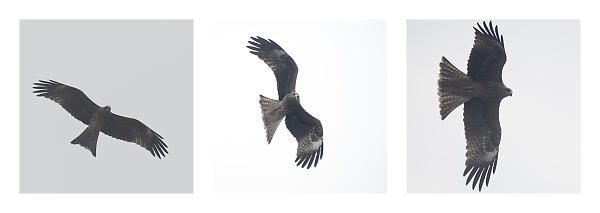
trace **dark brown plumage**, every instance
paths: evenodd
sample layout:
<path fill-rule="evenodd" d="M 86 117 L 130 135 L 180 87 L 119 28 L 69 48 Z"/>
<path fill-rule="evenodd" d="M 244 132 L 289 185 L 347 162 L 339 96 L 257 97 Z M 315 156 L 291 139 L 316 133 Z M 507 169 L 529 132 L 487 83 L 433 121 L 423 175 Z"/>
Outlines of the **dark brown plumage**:
<path fill-rule="evenodd" d="M 502 99 L 507 96 L 512 96 L 512 90 L 506 87 L 502 80 L 502 70 L 506 60 L 503 37 L 499 34 L 497 25 L 494 29 L 491 20 L 488 25 L 484 22 L 483 27 L 478 24 L 478 28 L 475 28 L 475 41 L 468 60 L 468 71 L 466 75 L 455 67 L 443 56 L 440 65 L 440 73 L 438 83 L 438 92 L 440 104 L 440 114 L 443 121 L 454 109 L 464 103 L 464 118 L 465 134 L 467 142 L 466 165 L 463 176 L 469 175 L 466 180 L 466 184 L 473 180 L 472 186 L 473 190 L 478 183 L 480 192 L 484 182 L 488 185 L 491 174 L 495 173 L 498 157 L 498 153 L 501 136 L 501 129 L 499 121 L 499 106 Z"/>
<path fill-rule="evenodd" d="M 92 101 L 81 91 L 73 87 L 52 80 L 46 81 L 40 80 L 40 83 L 34 83 L 34 93 L 38 93 L 37 96 L 45 97 L 54 101 L 60 105 L 74 117 L 88 126 L 80 135 L 71 142 L 73 144 L 78 144 L 91 151 L 92 155 L 96 157 L 96 148 L 98 133 L 102 132 L 112 137 L 122 140 L 135 143 L 143 147 L 159 158 L 164 157 L 168 147 L 163 141 L 163 137 L 136 119 L 124 117 L 110 112 L 110 106 L 100 107 Z"/>
<path fill-rule="evenodd" d="M 271 40 L 266 40 L 260 37 L 251 37 L 252 41 L 247 41 L 254 46 L 247 46 L 247 48 L 251 49 L 250 53 L 256 55 L 268 65 L 276 76 L 277 86 L 279 98 L 280 102 L 286 95 L 295 90 L 296 80 L 298 68 L 294 61 L 278 44 Z"/>
<path fill-rule="evenodd" d="M 320 121 L 308 113 L 304 109 L 300 104 L 299 96 L 295 89 L 296 80 L 298 68 L 294 61 L 278 44 L 271 40 L 264 39 L 260 37 L 251 37 L 252 41 L 248 42 L 253 46 L 247 46 L 252 54 L 256 55 L 268 65 L 274 73 L 276 78 L 279 97 L 279 100 L 270 99 L 260 95 L 260 100 L 261 110 L 268 143 L 270 143 L 273 136 L 278 126 L 284 117 L 287 128 L 296 139 L 298 144 L 296 161 L 298 166 L 309 168 L 314 165 L 316 167 L 323 154 L 323 129 Z"/>

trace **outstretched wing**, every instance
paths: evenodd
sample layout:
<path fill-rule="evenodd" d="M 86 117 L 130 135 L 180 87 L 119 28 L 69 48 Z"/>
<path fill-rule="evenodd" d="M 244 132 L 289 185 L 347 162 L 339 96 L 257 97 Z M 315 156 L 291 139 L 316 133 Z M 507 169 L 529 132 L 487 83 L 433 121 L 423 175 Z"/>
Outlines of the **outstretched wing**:
<path fill-rule="evenodd" d="M 468 185 L 471 180 L 473 180 L 472 188 L 474 188 L 479 181 L 479 190 L 480 192 L 484 181 L 488 185 L 491 174 L 495 172 L 498 157 L 499 145 L 501 137 L 501 130 L 498 113 L 500 101 L 494 102 L 485 101 L 479 98 L 473 98 L 464 104 L 464 117 L 465 133 L 467 141 L 466 166 L 463 176 L 469 173 L 466 183 Z"/>
<path fill-rule="evenodd" d="M 295 90 L 296 79 L 298 70 L 297 66 L 293 59 L 276 43 L 269 39 L 267 40 L 260 37 L 251 37 L 252 41 L 247 41 L 254 46 L 247 46 L 247 48 L 251 49 L 250 53 L 256 55 L 270 67 L 276 76 L 279 99 L 281 101 L 289 93 Z"/>
<path fill-rule="evenodd" d="M 489 22 L 489 28 L 484 21 L 483 24 L 484 28 L 478 23 L 478 29 L 474 27 L 475 31 L 475 41 L 468 60 L 468 76 L 477 81 L 496 82 L 502 82 L 502 69 L 506 61 L 506 53 L 505 53 L 503 37 L 498 33 L 498 27 L 492 28 L 492 21 Z"/>
<path fill-rule="evenodd" d="M 286 115 L 286 126 L 293 136 L 297 139 L 298 144 L 296 161 L 298 166 L 302 164 L 302 168 L 308 165 L 307 169 L 309 169 L 313 163 L 316 168 L 319 160 L 323 158 L 323 129 L 320 121 L 309 114 L 299 105 Z"/>
<path fill-rule="evenodd" d="M 159 158 L 164 157 L 168 147 L 163 141 L 163 137 L 136 119 L 124 117 L 116 114 L 110 113 L 106 119 L 106 123 L 101 131 L 105 134 L 118 139 L 135 143 L 151 152 L 153 156 L 157 156 Z"/>
<path fill-rule="evenodd" d="M 88 125 L 93 113 L 100 107 L 92 101 L 81 91 L 73 87 L 51 80 L 47 81 L 39 80 L 39 83 L 34 83 L 34 93 L 39 93 L 36 95 L 48 98 L 54 101 L 60 105 L 66 110 L 74 117 L 84 123 Z"/>

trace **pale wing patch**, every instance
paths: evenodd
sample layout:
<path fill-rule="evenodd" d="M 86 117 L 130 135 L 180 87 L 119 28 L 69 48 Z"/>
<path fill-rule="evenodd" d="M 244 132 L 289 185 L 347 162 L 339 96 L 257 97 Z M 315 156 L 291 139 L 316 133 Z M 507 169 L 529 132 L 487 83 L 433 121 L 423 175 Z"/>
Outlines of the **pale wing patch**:
<path fill-rule="evenodd" d="M 274 56 L 280 57 L 284 55 L 288 55 L 287 54 L 285 51 L 276 49 L 274 50 L 272 51 L 274 52 L 272 52 Z"/>
<path fill-rule="evenodd" d="M 313 131 L 298 141 L 297 157 L 295 161 L 298 167 L 301 163 L 303 168 L 308 165 L 307 170 L 313 165 L 313 161 L 316 168 L 319 160 L 322 159 L 323 151 L 323 138 L 319 136 Z"/>

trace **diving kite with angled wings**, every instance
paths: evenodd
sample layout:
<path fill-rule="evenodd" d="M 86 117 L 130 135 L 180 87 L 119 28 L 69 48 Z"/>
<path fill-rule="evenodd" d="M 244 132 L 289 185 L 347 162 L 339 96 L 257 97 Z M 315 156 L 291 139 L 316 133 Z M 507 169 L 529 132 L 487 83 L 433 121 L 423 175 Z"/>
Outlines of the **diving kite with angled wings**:
<path fill-rule="evenodd" d="M 277 128 L 284 117 L 287 128 L 296 139 L 298 144 L 296 161 L 298 166 L 306 167 L 308 170 L 314 164 L 315 168 L 323 155 L 323 129 L 320 121 L 305 111 L 301 105 L 299 96 L 295 89 L 298 67 L 294 61 L 278 44 L 271 40 L 258 37 L 251 37 L 252 41 L 248 42 L 253 46 L 246 46 L 251 50 L 250 52 L 266 63 L 271 69 L 276 77 L 279 99 L 275 100 L 260 95 L 259 103 L 261 107 L 263 121 L 267 139 L 269 145 Z"/>
<path fill-rule="evenodd" d="M 73 144 L 78 144 L 87 149 L 96 157 L 96 150 L 97 140 L 100 132 L 120 140 L 135 143 L 151 152 L 152 155 L 159 158 L 164 157 L 168 147 L 163 141 L 163 137 L 136 119 L 121 116 L 112 113 L 110 106 L 100 107 L 88 98 L 83 92 L 76 88 L 51 80 L 47 81 L 41 80 L 38 82 L 34 83 L 34 92 L 39 96 L 49 98 L 60 105 L 74 117 L 88 126 L 82 133 L 71 142 Z"/>
<path fill-rule="evenodd" d="M 475 33 L 475 40 L 467 64 L 468 71 L 466 75 L 453 65 L 443 56 L 440 65 L 440 70 L 438 84 L 439 106 L 442 121 L 456 108 L 464 103 L 464 126 L 467 143 L 466 166 L 463 176 L 469 175 L 466 181 L 467 186 L 471 180 L 473 190 L 478 183 L 480 192 L 484 183 L 488 186 L 491 174 L 495 172 L 498 159 L 499 144 L 501 139 L 501 129 L 499 119 L 499 108 L 501 100 L 508 96 L 512 96 L 512 90 L 504 85 L 502 78 L 502 70 L 506 60 L 503 36 L 499 35 L 498 26 L 494 28 L 491 20 L 488 25 L 483 21 L 483 27 L 478 23 L 478 28 L 474 27 Z"/>

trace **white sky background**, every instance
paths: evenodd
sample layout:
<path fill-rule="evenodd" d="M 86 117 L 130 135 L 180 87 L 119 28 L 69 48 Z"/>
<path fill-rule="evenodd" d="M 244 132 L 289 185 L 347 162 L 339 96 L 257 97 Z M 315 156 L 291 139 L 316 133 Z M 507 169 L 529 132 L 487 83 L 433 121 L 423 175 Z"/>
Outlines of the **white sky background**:
<path fill-rule="evenodd" d="M 500 107 L 500 121 L 502 128 L 502 136 L 496 173 L 490 178 L 489 187 L 483 187 L 482 191 L 491 192 L 580 192 L 580 178 L 580 30 L 578 21 L 509 21 L 499 20 L 493 22 L 504 37 L 507 60 L 503 70 L 503 80 L 506 86 L 513 90 L 513 96 L 504 98 Z M 474 31 L 471 27 L 476 25 L 478 20 L 466 21 L 432 21 L 411 20 L 407 21 L 408 53 L 408 142 L 408 192 L 471 192 L 471 184 L 467 187 L 463 176 L 466 140 L 464 134 L 463 107 L 456 108 L 443 122 L 440 118 L 438 105 L 437 84 L 440 58 L 444 56 L 465 74 L 467 61 L 474 39 Z"/>
<path fill-rule="evenodd" d="M 199 123 L 208 139 L 199 143 L 213 145 L 206 148 L 214 151 L 215 187 L 218 192 L 386 192 L 386 26 L 384 21 L 338 21 L 300 22 L 296 21 L 276 22 L 260 21 L 244 22 L 226 21 L 217 23 L 213 29 L 214 39 L 209 42 L 203 42 L 202 46 L 213 50 L 209 65 L 216 68 L 202 73 L 197 86 L 207 91 L 202 99 L 211 104 L 204 104 L 199 112 L 202 119 Z M 277 99 L 277 89 L 274 74 L 267 65 L 246 48 L 251 35 L 273 39 L 294 59 L 299 68 L 296 86 L 303 107 L 322 122 L 324 130 L 324 154 L 317 167 L 309 169 L 297 167 L 295 163 L 297 142 L 287 129 L 284 122 L 280 124 L 270 145 L 267 143 L 259 106 L 259 94 Z"/>
<path fill-rule="evenodd" d="M 192 192 L 192 102 L 192 20 L 156 21 L 28 21 L 23 21 L 22 34 L 20 94 L 21 98 L 21 192 L 66 193 L 101 193 Z M 136 144 L 119 140 L 101 133 L 98 138 L 96 159 L 86 148 L 69 143 L 88 127 L 73 117 L 58 104 L 49 99 L 35 96 L 32 87 L 34 82 L 50 79 L 78 88 L 99 106 L 110 105 L 114 114 L 137 119 L 164 137 L 170 153 L 162 159 L 154 158 L 150 152 Z"/>

